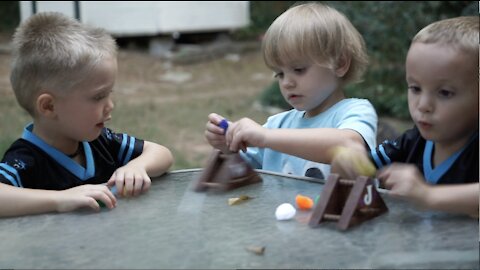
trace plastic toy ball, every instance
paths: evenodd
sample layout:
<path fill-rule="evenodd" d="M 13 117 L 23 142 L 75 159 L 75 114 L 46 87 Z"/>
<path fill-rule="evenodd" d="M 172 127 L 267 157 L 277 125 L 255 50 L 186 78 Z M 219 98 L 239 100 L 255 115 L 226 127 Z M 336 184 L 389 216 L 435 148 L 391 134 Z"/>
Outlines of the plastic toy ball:
<path fill-rule="evenodd" d="M 299 194 L 299 195 L 296 196 L 296 200 L 297 208 L 301 210 L 309 210 L 313 207 L 314 203 L 312 199 L 310 197 Z"/>

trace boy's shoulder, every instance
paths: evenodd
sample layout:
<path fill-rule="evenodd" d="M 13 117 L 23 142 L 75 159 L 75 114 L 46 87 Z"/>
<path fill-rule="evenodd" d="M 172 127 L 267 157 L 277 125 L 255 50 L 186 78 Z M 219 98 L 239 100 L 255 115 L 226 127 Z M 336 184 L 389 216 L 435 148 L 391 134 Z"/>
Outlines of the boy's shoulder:
<path fill-rule="evenodd" d="M 39 162 L 43 164 L 53 162 L 52 156 L 58 156 L 50 145 L 42 144 L 46 146 L 43 149 L 36 143 L 30 138 L 26 138 L 22 137 L 13 142 L 5 152 L 1 161 L 1 162 L 18 169 L 27 169 L 35 166 L 35 164 Z M 92 145 L 97 144 L 101 144 L 103 149 L 109 141 L 120 141 L 121 144 L 123 139 L 122 134 L 113 133 L 110 129 L 104 128 L 100 136 L 94 141 L 90 142 Z"/>
<path fill-rule="evenodd" d="M 331 107 L 337 110 L 341 110 L 348 109 L 353 107 L 357 108 L 359 107 L 363 107 L 367 109 L 374 109 L 373 105 L 371 103 L 368 99 L 356 98 L 347 98 L 338 102 Z"/>
<path fill-rule="evenodd" d="M 16 186 L 22 186 L 21 177 L 18 175 L 23 175 L 25 171 L 35 175 L 36 173 L 31 169 L 36 167 L 35 165 L 37 160 L 45 160 L 45 157 L 40 156 L 34 145 L 23 139 L 17 139 L 6 151 L 0 163 L 0 174 L 4 177 L 0 177 L 0 182 L 10 183 Z M 6 179 L 9 181 L 2 181 Z"/>
<path fill-rule="evenodd" d="M 11 159 L 22 158 L 24 159 L 28 157 L 31 157 L 33 152 L 36 152 L 35 146 L 31 143 L 24 139 L 20 138 L 19 138 L 11 144 L 9 148 L 6 150 L 3 158 L 2 161 L 6 159 Z"/>
<path fill-rule="evenodd" d="M 304 113 L 304 111 L 300 111 L 295 109 L 290 109 L 292 110 L 285 111 L 271 116 L 267 118 L 266 126 L 280 126 L 286 121 L 291 121 L 295 119 L 299 119 L 303 117 Z"/>
<path fill-rule="evenodd" d="M 364 119 L 369 119 L 375 126 L 377 123 L 377 116 L 376 111 L 372 104 L 366 99 L 352 98 L 348 98 L 340 101 L 333 105 L 325 111 L 321 113 L 322 118 L 329 119 L 336 123 L 343 122 L 348 118 L 350 123 L 352 121 L 357 121 L 358 118 Z"/>
<path fill-rule="evenodd" d="M 344 115 L 345 113 L 366 114 L 370 114 L 376 117 L 376 113 L 374 108 L 370 101 L 366 99 L 354 98 L 348 98 L 342 100 L 338 102 L 332 106 L 327 110 L 319 115 L 324 115 L 324 117 L 340 117 L 340 115 Z M 302 121 L 305 111 L 301 111 L 294 109 L 282 112 L 269 117 L 265 125 L 268 127 L 278 127 L 283 126 L 284 123 L 298 121 Z"/>

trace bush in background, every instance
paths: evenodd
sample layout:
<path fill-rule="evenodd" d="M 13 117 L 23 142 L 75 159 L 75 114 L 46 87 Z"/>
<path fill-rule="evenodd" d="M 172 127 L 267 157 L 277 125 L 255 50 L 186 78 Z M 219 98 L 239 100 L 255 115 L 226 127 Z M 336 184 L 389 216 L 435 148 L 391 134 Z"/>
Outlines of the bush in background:
<path fill-rule="evenodd" d="M 370 57 L 370 66 L 362 83 L 350 86 L 345 90 L 348 96 L 369 99 L 375 107 L 380 115 L 408 118 L 407 98 L 405 78 L 404 61 L 411 39 L 419 30 L 432 22 L 443 19 L 463 15 L 473 15 L 478 16 L 479 9 L 477 1 L 417 1 L 413 2 L 381 1 L 325 1 L 325 3 L 337 9 L 346 15 L 364 37 Z M 238 40 L 253 39 L 260 39 L 263 34 L 272 22 L 282 13 L 297 1 L 250 1 L 250 27 L 233 32 L 233 37 Z M 19 1 L 2 1 L 0 5 L 0 32 L 12 33 L 19 22 Z M 286 109 L 290 108 L 280 94 L 277 82 L 273 82 L 260 97 L 260 102 L 265 105 L 280 107 Z"/>
<path fill-rule="evenodd" d="M 285 110 L 289 110 L 292 108 L 285 100 L 281 94 L 278 82 L 275 81 L 263 91 L 260 95 L 260 103 L 265 106 L 271 106 L 280 108 Z"/>
<path fill-rule="evenodd" d="M 0 3 L 0 32 L 4 32 L 13 33 L 14 30 L 19 23 L 20 20 L 19 1 L 3 1 L 1 2 Z"/>

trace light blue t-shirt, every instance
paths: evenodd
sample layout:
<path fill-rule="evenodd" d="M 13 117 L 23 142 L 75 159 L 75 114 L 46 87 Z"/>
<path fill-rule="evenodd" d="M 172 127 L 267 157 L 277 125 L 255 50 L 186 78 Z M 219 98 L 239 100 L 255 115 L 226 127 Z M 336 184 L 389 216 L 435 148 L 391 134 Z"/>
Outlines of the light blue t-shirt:
<path fill-rule="evenodd" d="M 270 129 L 281 128 L 289 128 L 293 129 L 308 128 L 327 128 L 350 129 L 357 131 L 363 138 L 371 149 L 376 146 L 377 116 L 375 110 L 369 101 L 365 99 L 350 98 L 342 100 L 331 107 L 326 111 L 312 118 L 304 118 L 305 111 L 299 111 L 294 109 L 271 116 L 263 126 Z M 326 164 L 313 162 L 294 156 L 275 151 L 271 149 L 267 148 L 248 147 L 246 153 L 240 152 L 242 156 L 253 168 L 301 176 L 310 176 L 325 179 L 330 173 L 330 165 Z"/>

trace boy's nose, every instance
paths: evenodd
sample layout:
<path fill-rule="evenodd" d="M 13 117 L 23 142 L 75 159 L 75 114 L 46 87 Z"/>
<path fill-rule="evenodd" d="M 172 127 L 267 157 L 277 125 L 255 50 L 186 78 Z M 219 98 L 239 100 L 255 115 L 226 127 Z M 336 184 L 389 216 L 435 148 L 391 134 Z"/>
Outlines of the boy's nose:
<path fill-rule="evenodd" d="M 114 108 L 114 104 L 112 99 L 111 98 L 108 102 L 107 107 L 106 105 L 105 110 L 107 114 L 111 112 L 111 110 L 112 112 Z"/>
<path fill-rule="evenodd" d="M 295 81 L 293 79 L 286 76 L 281 82 L 283 88 L 290 89 L 294 87 L 295 87 Z"/>
<path fill-rule="evenodd" d="M 431 112 L 433 108 L 432 109 L 432 104 L 430 98 L 426 95 L 422 95 L 419 97 L 418 106 L 418 110 L 422 112 Z"/>

